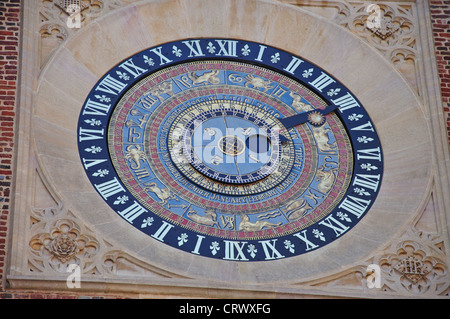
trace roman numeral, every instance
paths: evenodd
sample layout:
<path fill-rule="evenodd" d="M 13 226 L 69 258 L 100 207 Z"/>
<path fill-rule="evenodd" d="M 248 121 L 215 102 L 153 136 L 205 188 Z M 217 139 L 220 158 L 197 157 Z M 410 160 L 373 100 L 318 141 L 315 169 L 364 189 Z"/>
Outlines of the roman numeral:
<path fill-rule="evenodd" d="M 231 40 L 216 40 L 216 41 L 219 45 L 220 49 L 218 53 L 216 54 L 219 55 L 230 56 L 237 57 L 236 52 L 237 41 Z"/>
<path fill-rule="evenodd" d="M 148 69 L 145 69 L 135 65 L 131 57 L 130 59 L 126 61 L 120 65 L 118 66 L 120 67 L 132 74 L 134 77 L 135 78 L 144 73 L 148 71 Z"/>
<path fill-rule="evenodd" d="M 334 100 L 332 98 L 331 100 L 334 104 L 338 106 L 340 111 L 342 112 L 352 108 L 355 107 L 360 107 L 360 105 L 352 95 L 348 92 L 347 93 L 347 94 L 341 97 Z"/>
<path fill-rule="evenodd" d="M 375 193 L 377 190 L 379 185 L 380 175 L 380 174 L 375 175 L 363 174 L 355 174 L 355 179 L 353 183 L 353 186 L 359 186 L 373 190 Z"/>
<path fill-rule="evenodd" d="M 139 204 L 138 202 L 134 201 L 134 203 L 122 211 L 118 211 L 119 214 L 125 219 L 132 224 L 134 220 L 142 214 L 148 211 Z"/>
<path fill-rule="evenodd" d="M 263 45 L 260 45 L 260 49 L 257 57 L 255 60 L 261 62 L 262 62 L 262 57 L 264 52 L 267 47 Z"/>
<path fill-rule="evenodd" d="M 82 160 L 84 164 L 84 166 L 86 170 L 93 166 L 103 163 L 104 162 L 108 160 L 104 159 L 87 159 L 83 158 Z"/>
<path fill-rule="evenodd" d="M 109 197 L 121 192 L 125 192 L 125 190 L 115 176 L 112 180 L 99 184 L 94 184 L 95 187 L 103 198 L 106 200 Z"/>
<path fill-rule="evenodd" d="M 374 132 L 374 129 L 371 122 L 369 120 L 368 122 L 359 126 L 353 128 L 350 130 L 365 131 L 369 131 Z"/>
<path fill-rule="evenodd" d="M 352 196 L 347 196 L 343 201 L 338 207 L 347 211 L 351 213 L 357 217 L 358 218 L 360 218 L 363 213 L 364 213 L 371 201 L 356 197 Z"/>
<path fill-rule="evenodd" d="M 175 226 L 164 221 L 161 227 L 157 230 L 155 234 L 151 235 L 153 237 L 162 242 L 164 242 L 164 238 L 170 230 L 170 229 L 174 227 Z"/>
<path fill-rule="evenodd" d="M 333 230 L 334 230 L 335 233 L 338 238 L 341 234 L 342 234 L 349 229 L 349 227 L 344 225 L 337 220 L 332 216 L 328 216 L 323 220 L 318 223 L 322 225 L 323 225 Z"/>
<path fill-rule="evenodd" d="M 202 51 L 200 44 L 200 40 L 193 40 L 191 41 L 181 41 L 190 49 L 190 53 L 188 57 L 199 56 L 204 56 L 204 54 Z M 195 48 L 194 46 L 195 43 Z"/>
<path fill-rule="evenodd" d="M 82 142 L 87 140 L 91 140 L 102 139 L 104 135 L 104 129 L 87 129 L 80 127 L 79 132 L 79 142 Z"/>
<path fill-rule="evenodd" d="M 101 91 L 107 93 L 115 95 L 119 94 L 126 86 L 127 84 L 120 81 L 112 77 L 108 74 L 99 84 L 96 88 L 95 90 L 97 91 Z"/>
<path fill-rule="evenodd" d="M 379 147 L 376 148 L 366 149 L 357 150 L 357 158 L 358 160 L 362 159 L 375 160 L 381 161 L 381 151 Z"/>
<path fill-rule="evenodd" d="M 284 256 L 275 248 L 275 244 L 277 240 L 278 239 L 273 239 L 272 241 L 268 240 L 258 242 L 262 244 L 263 250 L 265 254 L 265 260 L 270 260 L 282 258 L 286 257 Z"/>
<path fill-rule="evenodd" d="M 172 62 L 173 61 L 169 59 L 163 55 L 161 51 L 162 47 L 159 47 L 149 50 L 154 53 L 158 56 L 160 57 L 160 65 L 161 65 Z"/>
<path fill-rule="evenodd" d="M 319 91 L 322 92 L 323 89 L 329 85 L 335 82 L 337 82 L 323 72 L 321 72 L 321 75 L 311 82 L 307 82 L 310 84 Z"/>
<path fill-rule="evenodd" d="M 225 255 L 224 259 L 229 260 L 248 260 L 245 256 L 243 252 L 244 245 L 248 242 L 244 242 L 230 241 L 224 240 L 225 246 Z"/>
<path fill-rule="evenodd" d="M 286 68 L 284 68 L 284 70 L 292 74 L 294 74 L 294 73 L 300 64 L 304 61 L 296 57 L 292 57 L 292 59 Z"/>
<path fill-rule="evenodd" d="M 192 253 L 200 255 L 199 251 L 202 241 L 205 237 L 206 236 L 197 235 L 197 242 L 195 247 L 193 251 L 192 252 Z"/>
<path fill-rule="evenodd" d="M 88 99 L 83 110 L 82 114 L 85 115 L 99 115 L 106 116 L 108 113 L 111 106 L 111 104 L 104 104 L 97 102 L 93 101 L 90 99 Z"/>
<path fill-rule="evenodd" d="M 303 232 L 300 232 L 292 235 L 295 236 L 301 240 L 306 244 L 306 250 L 304 251 L 308 251 L 317 247 L 319 246 L 317 245 L 316 245 L 307 239 L 306 232 L 308 231 L 304 230 Z"/>

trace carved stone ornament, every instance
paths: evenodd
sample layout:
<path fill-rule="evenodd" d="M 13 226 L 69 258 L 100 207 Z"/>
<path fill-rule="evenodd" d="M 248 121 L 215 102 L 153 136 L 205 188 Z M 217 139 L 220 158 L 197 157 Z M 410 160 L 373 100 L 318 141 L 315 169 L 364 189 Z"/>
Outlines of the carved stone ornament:
<path fill-rule="evenodd" d="M 397 244 L 393 244 L 385 253 L 374 262 L 380 266 L 384 291 L 393 291 L 417 295 L 444 295 L 448 293 L 449 283 L 448 268 L 445 262 L 446 258 L 444 251 L 442 238 L 440 236 L 428 234 L 423 232 L 416 232 L 408 231 Z"/>
<path fill-rule="evenodd" d="M 83 264 L 87 266 L 89 260 L 96 256 L 100 248 L 100 243 L 92 236 L 82 233 L 80 226 L 72 220 L 68 219 L 60 219 L 55 221 L 48 232 L 39 233 L 33 236 L 30 242 L 30 246 L 33 258 L 29 259 L 31 264 L 41 269 L 50 267 L 50 268 L 59 272 L 66 272 L 68 264 Z"/>
<path fill-rule="evenodd" d="M 414 12 L 415 12 L 413 4 L 403 3 L 350 3 L 336 18 L 336 22 L 341 25 L 345 26 L 353 33 L 375 48 L 400 71 L 413 88 L 417 89 L 416 76 L 417 39 L 415 23 L 416 19 Z"/>
<path fill-rule="evenodd" d="M 414 284 L 417 284 L 421 280 L 426 280 L 426 275 L 432 271 L 432 268 L 430 268 L 430 265 L 425 264 L 422 260 L 417 258 L 414 256 L 409 256 L 401 259 L 397 265 L 393 268 L 403 275 Z"/>
<path fill-rule="evenodd" d="M 39 30 L 41 37 L 41 65 L 47 59 L 54 50 L 70 36 L 78 30 L 85 26 L 93 20 L 105 14 L 110 11 L 120 7 L 123 5 L 121 0 L 40 0 L 39 8 L 40 26 Z"/>
<path fill-rule="evenodd" d="M 415 4 L 410 2 L 357 2 L 340 0 L 322 1 L 298 0 L 295 4 L 307 10 L 324 15 L 324 17 L 344 27 L 376 49 L 391 63 L 399 70 L 412 87 L 418 91 L 418 86 L 416 76 L 417 71 L 416 67 L 418 38 L 417 31 L 417 17 Z"/>
<path fill-rule="evenodd" d="M 80 12 L 88 8 L 89 8 L 89 4 L 81 0 L 57 0 L 53 2 L 56 3 L 54 4 L 63 10 L 68 14 L 74 13 L 76 12 Z"/>
<path fill-rule="evenodd" d="M 376 35 L 383 40 L 385 40 L 389 37 L 393 35 L 393 33 L 399 30 L 400 26 L 394 22 L 392 18 L 387 16 L 382 16 L 381 14 L 375 13 L 375 15 L 371 15 L 367 18 L 366 25 L 367 28 Z"/>

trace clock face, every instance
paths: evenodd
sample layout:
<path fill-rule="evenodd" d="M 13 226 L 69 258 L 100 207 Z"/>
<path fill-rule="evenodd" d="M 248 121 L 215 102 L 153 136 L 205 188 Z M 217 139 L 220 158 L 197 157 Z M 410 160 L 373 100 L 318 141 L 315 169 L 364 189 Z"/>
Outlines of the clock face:
<path fill-rule="evenodd" d="M 317 249 L 341 237 L 360 221 L 375 201 L 382 179 L 383 162 L 381 146 L 374 126 L 363 106 L 349 90 L 325 71 L 302 58 L 268 45 L 242 40 L 201 38 L 176 41 L 142 51 L 120 63 L 103 76 L 91 91 L 84 104 L 78 121 L 78 143 L 81 160 L 90 181 L 104 201 L 128 223 L 155 240 L 189 253 L 223 260 L 246 261 L 263 261 L 292 257 Z"/>

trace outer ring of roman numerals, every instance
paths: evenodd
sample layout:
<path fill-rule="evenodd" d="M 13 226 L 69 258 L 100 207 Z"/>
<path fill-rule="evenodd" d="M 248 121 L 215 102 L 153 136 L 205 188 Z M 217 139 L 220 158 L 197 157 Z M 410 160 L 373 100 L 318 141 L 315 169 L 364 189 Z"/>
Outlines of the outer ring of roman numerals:
<path fill-rule="evenodd" d="M 288 52 L 256 42 L 228 39 L 202 39 L 182 40 L 163 44 L 140 52 L 118 64 L 100 79 L 91 91 L 82 108 L 79 118 L 77 136 L 81 161 L 88 177 L 94 188 L 109 206 L 126 221 L 151 237 L 183 251 L 207 257 L 236 261 L 264 261 L 280 259 L 300 255 L 319 248 L 341 237 L 357 224 L 370 209 L 376 198 L 381 186 L 383 171 L 383 155 L 380 141 L 369 115 L 354 95 L 336 79 L 317 66 Z M 188 229 L 170 223 L 142 206 L 121 182 L 109 157 L 107 135 L 115 133 L 107 131 L 108 122 L 115 105 L 133 84 L 149 74 L 163 68 L 195 59 L 209 59 L 236 60 L 258 64 L 289 76 L 309 87 L 330 104 L 338 105 L 337 113 L 346 127 L 351 140 L 354 154 L 354 167 L 352 181 L 342 201 L 322 220 L 292 234 L 276 238 L 254 240 L 240 239 L 224 239 L 197 233 Z"/>

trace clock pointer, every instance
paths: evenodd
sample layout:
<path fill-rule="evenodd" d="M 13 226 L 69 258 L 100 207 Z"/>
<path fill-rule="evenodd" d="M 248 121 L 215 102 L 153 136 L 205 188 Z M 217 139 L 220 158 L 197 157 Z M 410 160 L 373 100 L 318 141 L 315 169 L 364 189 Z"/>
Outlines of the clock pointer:
<path fill-rule="evenodd" d="M 333 104 L 328 106 L 324 109 L 317 109 L 305 112 L 300 113 L 284 118 L 278 119 L 283 125 L 285 129 L 288 129 L 307 122 L 314 126 L 322 126 L 325 122 L 325 116 L 338 108 L 338 106 Z M 281 142 L 287 141 L 287 138 L 280 134 L 279 137 Z"/>

